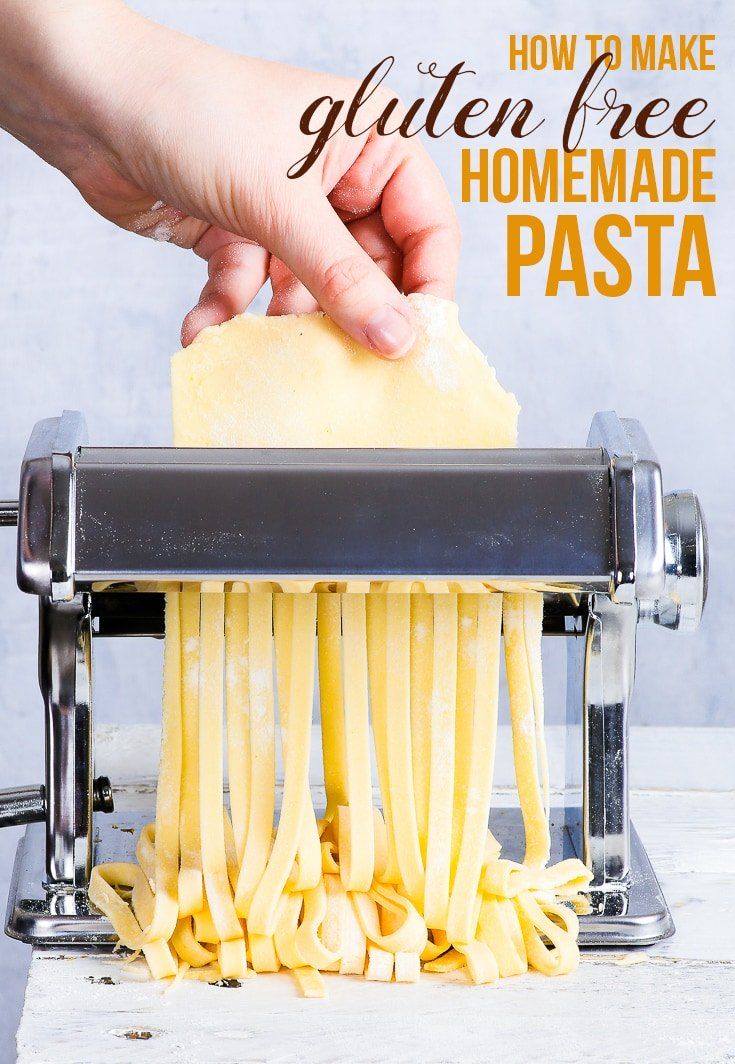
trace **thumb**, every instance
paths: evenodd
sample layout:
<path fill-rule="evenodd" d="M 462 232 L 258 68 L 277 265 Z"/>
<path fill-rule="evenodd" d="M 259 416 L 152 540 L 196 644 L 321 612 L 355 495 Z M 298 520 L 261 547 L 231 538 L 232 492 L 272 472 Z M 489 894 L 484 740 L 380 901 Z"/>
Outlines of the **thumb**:
<path fill-rule="evenodd" d="M 411 309 L 406 299 L 352 236 L 326 200 L 320 198 L 301 207 L 302 214 L 295 224 L 288 227 L 294 237 L 290 245 L 276 250 L 278 256 L 309 290 L 324 311 L 346 332 L 361 344 L 388 358 L 396 358 L 406 353 L 415 342 L 415 329 Z"/>

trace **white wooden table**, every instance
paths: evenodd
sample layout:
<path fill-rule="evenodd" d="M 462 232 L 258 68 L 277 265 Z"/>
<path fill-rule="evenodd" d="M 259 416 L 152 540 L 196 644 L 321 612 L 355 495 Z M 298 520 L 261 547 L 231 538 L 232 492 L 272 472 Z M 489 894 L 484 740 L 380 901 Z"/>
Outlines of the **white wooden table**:
<path fill-rule="evenodd" d="M 143 963 L 125 965 L 111 955 L 37 949 L 33 953 L 18 1040 L 19 1064 L 77 1064 L 239 1062 L 452 1062 L 610 1062 L 735 1062 L 735 732 L 731 730 L 646 729 L 632 736 L 634 784 L 640 784 L 646 757 L 655 789 L 634 789 L 631 810 L 675 917 L 678 932 L 666 942 L 630 953 L 585 951 L 578 971 L 570 977 L 549 980 L 534 973 L 490 987 L 471 987 L 462 972 L 450 977 L 423 977 L 419 985 L 381 985 L 354 978 L 327 976 L 329 1000 L 302 1000 L 289 975 L 259 976 L 234 989 L 186 982 L 168 989 L 148 981 Z M 108 736 L 100 745 L 108 772 L 139 744 L 140 734 Z M 151 784 L 140 780 L 118 795 L 118 805 L 141 810 L 152 805 Z M 508 776 L 501 756 L 500 781 Z"/>

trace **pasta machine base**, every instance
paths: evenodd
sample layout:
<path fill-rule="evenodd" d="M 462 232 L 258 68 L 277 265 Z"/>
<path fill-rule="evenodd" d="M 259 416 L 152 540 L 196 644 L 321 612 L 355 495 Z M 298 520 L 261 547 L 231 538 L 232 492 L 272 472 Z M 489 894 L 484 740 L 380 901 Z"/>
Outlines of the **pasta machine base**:
<path fill-rule="evenodd" d="M 35 945 L 112 945 L 117 939 L 107 919 L 90 908 L 85 890 L 62 892 L 45 888 L 45 841 L 43 824 L 30 824 L 18 845 L 6 916 L 6 932 L 13 938 Z M 644 847 L 635 830 L 631 826 L 631 859 L 628 881 L 614 890 L 592 891 L 590 895 L 591 915 L 581 915 L 579 941 L 581 947 L 649 945 L 674 933 L 674 924 Z M 127 814 L 95 825 L 93 862 L 134 861 L 135 842 L 142 826 L 155 818 L 152 810 L 144 816 Z M 491 828 L 503 847 L 503 857 L 521 861 L 523 854 L 523 825 L 519 808 L 500 808 L 492 811 Z M 552 862 L 570 857 L 581 857 L 573 840 L 578 837 L 582 811 L 578 810 L 578 831 L 574 830 L 568 810 L 556 806 L 551 812 Z"/>
<path fill-rule="evenodd" d="M 674 629 L 696 629 L 707 597 L 707 536 L 697 498 L 691 491 L 663 492 L 661 465 L 640 423 L 609 412 L 596 413 L 584 448 L 471 450 L 146 448 L 88 447 L 82 414 L 69 411 L 34 426 L 21 467 L 19 502 L 0 503 L 0 524 L 17 527 L 17 578 L 20 589 L 37 597 L 39 607 L 39 679 L 45 714 L 46 777 L 43 786 L 0 791 L 0 825 L 30 825 L 18 851 L 8 914 L 8 934 L 33 942 L 110 942 L 109 925 L 88 911 L 86 891 L 93 862 L 133 853 L 133 836 L 93 815 L 113 809 L 110 782 L 93 774 L 93 644 L 99 637 L 163 635 L 163 591 L 182 586 L 232 589 L 232 581 L 280 586 L 291 581 L 327 589 L 420 581 L 425 590 L 470 587 L 544 591 L 544 634 L 565 638 L 568 664 L 565 808 L 553 811 L 556 857 L 574 853 L 592 870 L 591 913 L 582 919 L 582 944 L 647 944 L 673 932 L 673 922 L 629 816 L 628 723 L 634 682 L 637 626 L 643 621 Z M 500 811 L 493 825 L 513 856 L 523 837 L 518 813 Z"/>

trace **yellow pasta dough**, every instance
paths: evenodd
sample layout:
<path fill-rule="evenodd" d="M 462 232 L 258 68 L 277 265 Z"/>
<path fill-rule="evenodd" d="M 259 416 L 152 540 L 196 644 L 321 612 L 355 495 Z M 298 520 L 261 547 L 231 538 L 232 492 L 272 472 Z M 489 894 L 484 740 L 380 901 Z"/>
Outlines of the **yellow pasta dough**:
<path fill-rule="evenodd" d="M 506 447 L 515 445 L 518 405 L 513 395 L 503 390 L 478 348 L 461 332 L 456 304 L 429 296 L 408 296 L 418 323 L 418 340 L 413 350 L 402 360 L 390 362 L 361 347 L 321 313 L 275 317 L 244 315 L 203 331 L 192 344 L 172 357 L 174 442 L 180 446 L 265 447 Z"/>
<path fill-rule="evenodd" d="M 542 593 L 445 587 L 362 581 L 334 591 L 298 584 L 185 588 L 167 593 L 162 749 L 155 825 L 144 828 L 136 850 L 139 863 L 94 868 L 89 897 L 109 917 L 124 946 L 142 952 L 154 977 L 213 979 L 290 969 L 304 996 L 324 996 L 323 970 L 383 981 L 416 982 L 422 972 L 446 973 L 464 968 L 472 982 L 483 983 L 537 969 L 553 976 L 572 971 L 578 962 L 576 917 L 569 903 L 590 884 L 589 871 L 576 859 L 549 868 L 549 794 L 544 737 L 541 647 Z M 430 297 L 410 296 L 420 331 L 415 349 L 400 363 L 383 362 L 351 340 L 321 314 L 278 318 L 241 317 L 205 332 L 172 362 L 175 443 L 190 446 L 307 446 L 500 447 L 515 445 L 517 405 L 458 326 L 456 306 Z M 489 828 L 503 622 L 517 784 L 526 833 L 526 858 L 522 866 L 503 859 Z M 309 786 L 312 703 L 317 661 L 326 810 L 318 821 Z M 283 802 L 276 818 L 275 754 L 279 734 L 284 763 Z M 229 809 L 223 805 L 222 744 L 228 749 Z M 378 777 L 371 776 L 371 745 Z"/>

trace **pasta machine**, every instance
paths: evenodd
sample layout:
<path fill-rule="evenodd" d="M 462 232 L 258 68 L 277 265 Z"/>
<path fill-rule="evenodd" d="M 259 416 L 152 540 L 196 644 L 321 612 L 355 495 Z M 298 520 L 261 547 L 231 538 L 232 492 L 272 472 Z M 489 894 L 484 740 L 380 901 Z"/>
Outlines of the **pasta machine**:
<path fill-rule="evenodd" d="M 641 424 L 608 412 L 595 414 L 585 449 L 492 450 L 256 450 L 89 447 L 82 415 L 66 412 L 35 425 L 22 463 L 19 502 L 2 504 L 2 524 L 17 525 L 17 575 L 20 588 L 39 597 L 39 678 L 45 708 L 46 774 L 44 786 L 0 793 L 0 824 L 28 824 L 17 853 L 7 912 L 7 934 L 33 943 L 105 943 L 115 941 L 110 925 L 88 905 L 86 887 L 93 862 L 129 858 L 133 835 L 110 831 L 102 814 L 112 809 L 112 786 L 93 772 L 93 645 L 101 637 L 163 634 L 163 589 L 174 582 L 400 580 L 481 581 L 500 588 L 537 586 L 545 591 L 545 633 L 566 636 L 568 651 L 566 804 L 552 810 L 553 859 L 579 855 L 593 871 L 589 914 L 582 918 L 581 944 L 647 944 L 674 932 L 671 917 L 641 841 L 630 823 L 628 797 L 628 715 L 633 686 L 638 622 L 692 630 L 699 622 L 707 591 L 707 535 L 696 496 L 688 490 L 664 494 L 660 466 Z M 491 825 L 511 856 L 523 832 L 517 809 L 500 809 Z"/>

